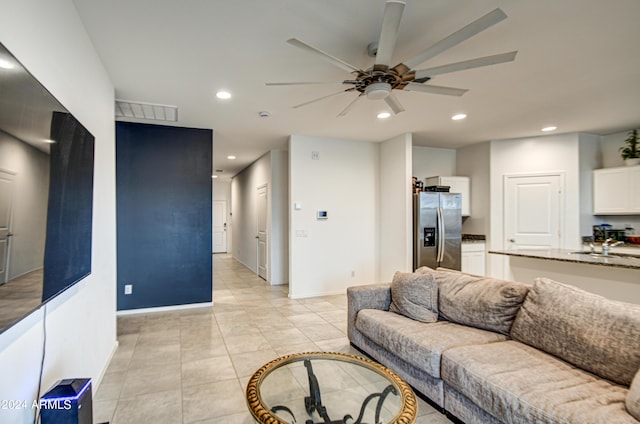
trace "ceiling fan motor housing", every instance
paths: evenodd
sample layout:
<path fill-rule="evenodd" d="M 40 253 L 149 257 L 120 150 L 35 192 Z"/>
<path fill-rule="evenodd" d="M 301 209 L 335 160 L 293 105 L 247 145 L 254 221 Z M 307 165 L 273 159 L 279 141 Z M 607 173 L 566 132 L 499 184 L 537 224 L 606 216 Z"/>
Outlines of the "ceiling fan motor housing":
<path fill-rule="evenodd" d="M 368 99 L 375 100 L 379 100 L 384 99 L 389 96 L 392 88 L 391 84 L 384 82 L 379 82 L 377 83 L 373 83 L 369 85 L 365 88 L 365 93 Z"/>

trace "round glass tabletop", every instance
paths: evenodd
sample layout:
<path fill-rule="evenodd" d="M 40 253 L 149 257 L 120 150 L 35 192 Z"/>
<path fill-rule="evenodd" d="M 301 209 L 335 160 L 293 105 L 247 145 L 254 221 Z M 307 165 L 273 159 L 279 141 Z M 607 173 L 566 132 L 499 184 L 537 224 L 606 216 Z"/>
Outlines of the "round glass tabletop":
<path fill-rule="evenodd" d="M 415 395 L 409 385 L 394 373 L 381 365 L 370 360 L 349 354 L 325 352 L 307 352 L 280 357 L 266 364 L 253 374 L 247 386 L 246 394 L 248 407 L 256 420 L 261 423 L 277 424 L 282 423 L 294 424 L 337 423 L 353 424 L 370 423 L 414 423 L 417 412 L 417 403 Z"/>

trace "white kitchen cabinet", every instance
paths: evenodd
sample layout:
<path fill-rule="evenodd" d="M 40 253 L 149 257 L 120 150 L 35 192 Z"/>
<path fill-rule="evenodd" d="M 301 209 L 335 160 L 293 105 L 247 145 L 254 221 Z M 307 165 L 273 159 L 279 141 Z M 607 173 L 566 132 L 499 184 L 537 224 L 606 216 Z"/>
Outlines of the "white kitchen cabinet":
<path fill-rule="evenodd" d="M 424 187 L 440 185 L 441 186 L 449 186 L 451 193 L 461 193 L 461 212 L 462 216 L 470 216 L 470 181 L 469 177 L 463 176 L 435 176 L 433 177 L 429 177 L 424 180 Z"/>
<path fill-rule="evenodd" d="M 635 215 L 640 214 L 640 166 L 635 166 L 631 167 L 619 167 L 593 170 L 593 213 L 596 215 Z"/>
<path fill-rule="evenodd" d="M 461 244 L 461 271 L 464 272 L 477 275 L 485 275 L 485 243 L 481 242 L 468 242 Z"/>

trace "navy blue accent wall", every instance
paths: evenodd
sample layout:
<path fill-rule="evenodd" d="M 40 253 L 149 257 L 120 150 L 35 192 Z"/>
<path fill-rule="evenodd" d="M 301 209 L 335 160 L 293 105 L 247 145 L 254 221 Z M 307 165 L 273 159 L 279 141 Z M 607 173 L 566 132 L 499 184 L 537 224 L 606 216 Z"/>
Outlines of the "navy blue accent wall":
<path fill-rule="evenodd" d="M 123 310 L 207 302 L 212 300 L 212 130 L 117 122 L 116 127 L 117 251 L 117 310 Z M 133 284 L 133 294 L 124 296 L 124 284 Z"/>
<path fill-rule="evenodd" d="M 53 112 L 51 126 L 51 139 L 56 141 L 50 147 L 50 178 L 44 262 L 42 302 L 46 301 L 74 283 L 91 273 L 93 184 L 94 168 L 94 137 L 71 114 L 62 112 Z"/>

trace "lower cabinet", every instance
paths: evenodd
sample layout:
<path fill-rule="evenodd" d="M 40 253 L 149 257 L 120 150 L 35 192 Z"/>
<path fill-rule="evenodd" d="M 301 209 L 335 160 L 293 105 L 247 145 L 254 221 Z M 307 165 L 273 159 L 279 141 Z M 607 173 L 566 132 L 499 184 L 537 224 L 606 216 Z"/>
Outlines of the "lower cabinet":
<path fill-rule="evenodd" d="M 461 271 L 467 273 L 478 275 L 485 275 L 485 243 L 481 242 L 471 242 L 469 243 L 462 243 L 461 248 Z"/>

